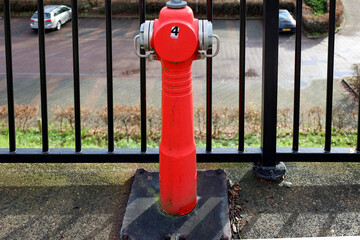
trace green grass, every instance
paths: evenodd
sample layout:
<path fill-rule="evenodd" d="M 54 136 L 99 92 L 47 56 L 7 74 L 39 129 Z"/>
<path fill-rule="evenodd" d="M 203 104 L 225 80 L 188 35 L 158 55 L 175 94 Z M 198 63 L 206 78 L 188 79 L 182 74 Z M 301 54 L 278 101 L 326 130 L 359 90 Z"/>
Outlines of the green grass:
<path fill-rule="evenodd" d="M 42 140 L 42 136 L 38 129 L 32 128 L 26 131 L 16 130 L 16 144 L 17 148 L 41 148 Z M 49 144 L 51 148 L 75 148 L 75 141 L 74 132 L 69 130 L 63 132 L 55 129 L 49 129 Z M 332 134 L 332 147 L 354 147 L 356 144 L 357 132 L 353 130 L 341 130 L 333 129 Z M 300 133 L 299 142 L 300 147 L 323 147 L 325 143 L 325 136 L 324 132 L 312 129 L 305 132 L 301 131 Z M 107 148 L 107 139 L 106 135 L 100 134 L 92 134 L 85 128 L 82 132 L 82 148 Z M 115 148 L 140 148 L 141 143 L 140 136 L 134 137 L 130 137 L 127 135 L 116 132 L 114 135 L 115 141 Z M 292 147 L 292 132 L 288 130 L 278 130 L 277 145 L 279 147 Z M 212 141 L 213 148 L 237 148 L 238 141 L 237 137 L 229 140 L 225 140 L 217 139 Z M 259 134 L 246 134 L 245 139 L 245 148 L 255 148 L 260 147 L 261 139 Z M 0 131 L 0 148 L 8 148 L 9 144 L 8 129 L 3 127 Z M 159 144 L 159 140 L 147 140 L 147 148 L 157 148 Z M 205 148 L 206 144 L 204 140 L 197 140 L 196 143 L 198 148 Z"/>

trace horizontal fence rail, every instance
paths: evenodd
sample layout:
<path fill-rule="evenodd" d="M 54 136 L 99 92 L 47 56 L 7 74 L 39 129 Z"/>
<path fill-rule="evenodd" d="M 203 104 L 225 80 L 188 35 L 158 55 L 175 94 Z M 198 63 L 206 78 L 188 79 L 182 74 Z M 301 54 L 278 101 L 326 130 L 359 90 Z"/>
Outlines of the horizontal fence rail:
<path fill-rule="evenodd" d="M 1 163 L 120 163 L 157 163 L 159 160 L 159 149 L 148 148 L 146 152 L 142 153 L 139 149 L 115 149 L 112 153 L 105 149 L 83 149 L 81 153 L 74 154 L 74 149 L 55 149 L 55 148 L 46 153 L 39 149 L 18 149 L 16 153 L 9 153 L 7 149 L 0 149 Z M 277 152 L 276 157 L 278 161 L 287 162 L 359 162 L 359 154 L 355 151 L 350 151 L 346 148 L 332 148 L 331 152 L 325 152 L 323 148 L 302 148 L 297 152 L 293 152 L 291 148 L 277 148 Z M 221 149 L 212 149 L 211 153 L 204 149 L 197 149 L 197 163 L 216 162 L 261 162 L 263 155 L 261 148 L 245 148 L 244 152 L 239 152 L 237 149 L 227 148 Z"/>
<path fill-rule="evenodd" d="M 262 136 L 260 148 L 244 148 L 245 106 L 245 64 L 246 34 L 246 0 L 240 0 L 239 73 L 239 139 L 237 148 L 212 149 L 212 59 L 207 57 L 206 64 L 206 148 L 197 150 L 197 162 L 250 162 L 261 163 L 265 166 L 272 166 L 280 162 L 360 162 L 360 106 L 358 123 L 357 142 L 354 148 L 331 148 L 331 139 L 334 57 L 336 0 L 330 0 L 329 23 L 327 84 L 325 144 L 324 148 L 305 148 L 299 147 L 299 141 L 301 62 L 302 0 L 296 0 L 296 15 L 297 23 L 295 47 L 294 104 L 293 131 L 293 146 L 288 148 L 280 148 L 276 146 L 276 134 L 278 59 L 278 21 L 279 1 L 264 0 L 263 72 L 262 107 Z M 72 0 L 72 38 L 73 60 L 74 101 L 75 135 L 75 149 L 61 149 L 49 148 L 48 138 L 47 99 L 46 86 L 45 37 L 43 0 L 38 0 L 39 24 L 38 38 L 39 42 L 40 84 L 42 129 L 42 149 L 16 149 L 16 135 L 15 126 L 13 76 L 10 5 L 10 0 L 3 0 L 6 67 L 6 74 L 8 109 L 9 149 L 0 148 L 0 163 L 87 163 L 122 162 L 151 163 L 159 161 L 159 149 L 147 149 L 146 120 L 146 63 L 144 58 L 140 58 L 140 67 L 141 145 L 141 149 L 114 149 L 113 79 L 113 72 L 111 0 L 105 0 L 106 42 L 107 96 L 108 132 L 108 149 L 82 149 L 81 144 L 81 121 L 79 57 L 78 17 L 78 0 Z M 146 21 L 146 5 L 145 0 L 139 0 L 139 25 Z M 213 6 L 211 0 L 207 0 L 207 20 L 213 21 Z"/>

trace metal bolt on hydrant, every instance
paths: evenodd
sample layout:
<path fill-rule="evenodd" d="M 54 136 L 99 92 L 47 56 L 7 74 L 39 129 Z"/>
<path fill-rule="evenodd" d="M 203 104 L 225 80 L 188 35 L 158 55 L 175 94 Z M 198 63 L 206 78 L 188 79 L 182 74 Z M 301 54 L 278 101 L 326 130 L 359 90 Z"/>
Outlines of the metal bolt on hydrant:
<path fill-rule="evenodd" d="M 135 52 L 137 56 L 161 61 L 162 65 L 162 120 L 161 139 L 159 151 L 160 159 L 160 170 L 159 174 L 160 188 L 160 202 L 163 212 L 174 215 L 184 215 L 192 211 L 197 203 L 197 190 L 196 149 L 194 138 L 193 115 L 192 74 L 192 64 L 193 60 L 216 56 L 219 52 L 220 42 L 219 37 L 212 32 L 212 23 L 206 20 L 194 19 L 193 11 L 187 5 L 186 1 L 172 0 L 167 2 L 165 7 L 160 11 L 159 18 L 152 21 L 145 21 L 140 28 L 140 35 L 135 36 L 134 43 Z M 207 50 L 212 49 L 213 38 L 217 39 L 217 48 L 213 54 L 207 54 Z M 145 54 L 139 54 L 138 49 L 138 39 L 140 39 L 140 47 L 145 50 Z"/>

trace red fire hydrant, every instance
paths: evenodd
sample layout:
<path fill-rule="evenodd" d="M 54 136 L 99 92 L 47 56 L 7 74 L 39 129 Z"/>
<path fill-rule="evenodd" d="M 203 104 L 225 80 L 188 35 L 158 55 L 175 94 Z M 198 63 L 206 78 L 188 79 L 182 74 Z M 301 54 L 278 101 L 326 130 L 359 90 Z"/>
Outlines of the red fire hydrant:
<path fill-rule="evenodd" d="M 160 148 L 160 170 L 159 174 L 160 188 L 160 202 L 162 210 L 169 214 L 178 215 L 184 215 L 192 211 L 197 202 L 197 192 L 196 147 L 194 139 L 193 114 L 192 75 L 192 61 L 206 57 L 215 57 L 219 51 L 219 37 L 212 33 L 212 25 L 210 21 L 194 19 L 193 11 L 188 7 L 186 1 L 176 0 L 170 0 L 160 12 L 159 18 L 154 21 L 147 21 L 140 26 L 140 35 L 135 36 L 134 43 L 135 52 L 137 56 L 161 61 L 162 65 L 162 124 Z M 207 55 L 207 50 L 211 49 L 213 37 L 217 39 L 217 48 L 214 54 Z M 137 49 L 138 39 L 140 39 L 140 47 L 146 51 L 145 55 L 140 54 Z"/>

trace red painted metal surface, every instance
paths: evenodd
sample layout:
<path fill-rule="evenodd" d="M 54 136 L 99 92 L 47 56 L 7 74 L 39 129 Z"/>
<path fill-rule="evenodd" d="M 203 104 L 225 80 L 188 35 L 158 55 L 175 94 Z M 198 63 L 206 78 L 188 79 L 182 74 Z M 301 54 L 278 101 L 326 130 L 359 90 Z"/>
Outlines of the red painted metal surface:
<path fill-rule="evenodd" d="M 151 44 L 158 56 L 157 60 L 160 60 L 162 64 L 162 132 L 159 151 L 160 159 L 160 171 L 159 175 L 160 183 L 160 201 L 162 210 L 169 214 L 178 215 L 184 215 L 192 211 L 197 202 L 197 191 L 196 187 L 197 183 L 196 160 L 196 147 L 194 139 L 193 116 L 192 73 L 192 61 L 196 59 L 197 51 L 199 46 L 198 39 L 198 20 L 194 18 L 192 10 L 188 7 L 180 9 L 172 9 L 165 7 L 161 10 L 159 17 L 154 23 L 154 32 L 151 40 Z"/>

